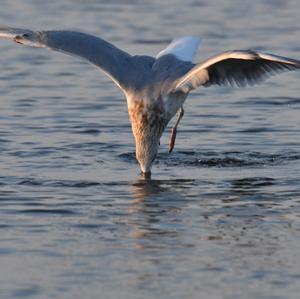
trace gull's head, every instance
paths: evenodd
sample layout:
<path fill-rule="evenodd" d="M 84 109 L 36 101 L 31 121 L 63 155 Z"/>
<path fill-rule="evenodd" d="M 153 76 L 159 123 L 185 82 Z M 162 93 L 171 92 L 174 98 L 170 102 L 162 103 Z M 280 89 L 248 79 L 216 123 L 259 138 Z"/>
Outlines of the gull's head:
<path fill-rule="evenodd" d="M 146 102 L 148 101 L 135 101 L 128 105 L 128 109 L 130 117 L 133 134 L 135 138 L 136 146 L 136 158 L 140 165 L 142 173 L 146 175 L 151 173 L 151 168 L 154 161 L 157 155 L 158 150 L 161 136 L 165 127 L 166 123 L 164 116 L 164 110 L 160 101 L 161 100 Z"/>
<path fill-rule="evenodd" d="M 136 159 L 138 160 L 141 170 L 143 174 L 148 175 L 151 173 L 151 168 L 157 154 L 159 145 L 159 140 L 157 136 L 153 136 L 149 135 L 150 139 L 142 136 L 140 137 L 136 137 Z"/>

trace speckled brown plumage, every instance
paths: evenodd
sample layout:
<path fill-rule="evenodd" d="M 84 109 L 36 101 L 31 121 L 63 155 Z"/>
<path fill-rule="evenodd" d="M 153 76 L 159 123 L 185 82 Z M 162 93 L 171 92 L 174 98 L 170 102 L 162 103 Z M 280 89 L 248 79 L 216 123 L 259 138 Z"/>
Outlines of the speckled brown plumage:
<path fill-rule="evenodd" d="M 154 101 L 150 105 L 141 100 L 136 102 L 130 106 L 128 110 L 130 118 L 133 135 L 134 135 L 136 144 L 136 156 L 138 161 L 144 161 L 147 169 L 147 161 L 151 164 L 156 155 L 157 149 L 159 145 L 159 141 L 164 130 L 167 124 L 167 120 L 165 111 L 161 100 Z M 149 156 L 153 153 L 153 157 L 149 160 Z"/>

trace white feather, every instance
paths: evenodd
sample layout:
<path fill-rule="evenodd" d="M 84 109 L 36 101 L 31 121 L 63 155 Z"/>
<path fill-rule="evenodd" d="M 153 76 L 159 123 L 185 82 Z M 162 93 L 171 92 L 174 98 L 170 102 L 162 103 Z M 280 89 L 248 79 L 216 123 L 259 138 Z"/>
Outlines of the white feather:
<path fill-rule="evenodd" d="M 169 46 L 157 54 L 156 58 L 158 58 L 164 55 L 171 54 L 175 55 L 178 59 L 180 59 L 184 61 L 193 61 L 197 49 L 200 43 L 200 39 L 196 37 L 192 36 L 186 36 L 184 37 L 175 38 Z"/>

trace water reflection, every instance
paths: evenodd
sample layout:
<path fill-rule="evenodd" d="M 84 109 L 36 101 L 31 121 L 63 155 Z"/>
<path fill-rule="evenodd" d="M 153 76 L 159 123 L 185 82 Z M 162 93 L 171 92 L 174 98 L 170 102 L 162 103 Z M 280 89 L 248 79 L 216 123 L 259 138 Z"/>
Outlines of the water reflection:
<path fill-rule="evenodd" d="M 178 258 L 177 254 L 190 252 L 194 249 L 195 243 L 186 238 L 186 228 L 183 222 L 182 214 L 191 200 L 186 196 L 186 192 L 195 184 L 194 180 L 181 179 L 179 180 L 156 180 L 141 178 L 132 183 L 132 199 L 130 209 L 128 215 L 128 225 L 130 228 L 129 237 L 135 250 L 134 255 L 139 264 L 145 265 L 142 268 L 138 267 L 132 280 L 134 287 L 141 290 L 145 290 L 150 289 L 160 281 L 161 277 L 169 278 L 169 273 L 170 265 Z"/>
<path fill-rule="evenodd" d="M 163 186 L 163 181 L 157 180 L 153 180 L 150 178 L 141 178 L 132 184 L 133 190 L 133 196 L 138 199 L 158 195 L 161 193 L 169 191 L 167 190 L 169 189 Z"/>
<path fill-rule="evenodd" d="M 195 180 L 155 180 L 142 178 L 132 183 L 133 195 L 132 204 L 129 211 L 130 218 L 129 223 L 132 229 L 130 235 L 130 237 L 136 240 L 135 248 L 153 248 L 153 246 L 161 248 L 170 245 L 171 239 L 179 237 L 180 231 L 180 224 L 181 220 L 178 216 L 180 212 L 189 202 L 184 195 L 184 190 L 193 184 Z"/>
<path fill-rule="evenodd" d="M 137 199 L 150 197 L 161 196 L 172 196 L 173 200 L 176 200 L 177 196 L 180 196 L 181 192 L 178 191 L 183 191 L 191 187 L 196 183 L 194 179 L 179 179 L 161 180 L 151 179 L 151 177 L 147 177 L 141 176 L 141 178 L 132 184 L 133 190 L 133 197 Z"/>

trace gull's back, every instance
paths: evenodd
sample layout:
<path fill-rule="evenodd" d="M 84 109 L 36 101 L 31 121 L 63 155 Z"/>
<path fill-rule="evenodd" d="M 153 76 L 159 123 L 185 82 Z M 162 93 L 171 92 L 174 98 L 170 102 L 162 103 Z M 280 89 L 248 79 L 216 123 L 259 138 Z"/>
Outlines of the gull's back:
<path fill-rule="evenodd" d="M 175 81 L 184 75 L 194 67 L 194 64 L 190 62 L 179 60 L 175 55 L 171 54 L 167 54 L 156 58 L 148 56 L 132 56 L 132 63 L 133 67 L 127 75 L 127 80 L 129 89 L 134 92 L 141 92 L 146 90 L 155 94 L 159 93 L 166 94 L 171 93 Z"/>
<path fill-rule="evenodd" d="M 127 81 L 129 86 L 132 87 L 138 91 L 151 88 L 156 95 L 158 91 L 164 94 L 170 94 L 174 88 L 174 82 L 184 75 L 194 67 L 193 61 L 195 54 L 200 42 L 199 38 L 192 36 L 185 36 L 183 37 L 175 38 L 166 48 L 157 54 L 156 58 L 148 56 L 131 56 L 131 62 L 133 66 L 132 70 L 133 72 L 127 76 L 129 76 Z"/>

